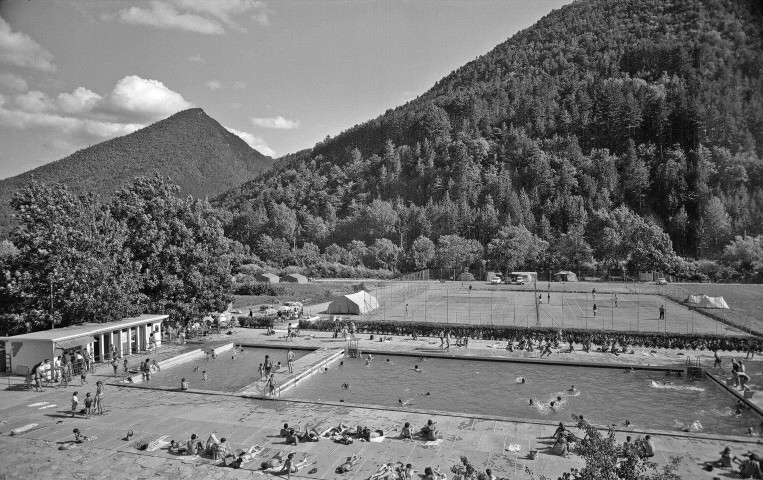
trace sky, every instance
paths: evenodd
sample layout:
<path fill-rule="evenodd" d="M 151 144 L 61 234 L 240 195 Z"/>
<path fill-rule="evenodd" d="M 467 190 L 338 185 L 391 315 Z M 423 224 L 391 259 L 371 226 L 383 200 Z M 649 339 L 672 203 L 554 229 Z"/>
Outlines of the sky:
<path fill-rule="evenodd" d="M 277 157 L 303 149 L 419 96 L 452 71 L 482 54 L 571 0 L 134 0 L 0 0 L 0 180 L 64 157 L 80 149 L 134 131 L 184 109 L 198 107 L 263 154 Z"/>

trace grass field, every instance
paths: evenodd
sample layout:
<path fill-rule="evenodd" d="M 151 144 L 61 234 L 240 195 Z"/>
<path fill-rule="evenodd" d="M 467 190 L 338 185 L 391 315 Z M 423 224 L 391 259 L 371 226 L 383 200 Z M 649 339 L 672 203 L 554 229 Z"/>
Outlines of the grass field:
<path fill-rule="evenodd" d="M 663 297 L 657 290 L 643 291 L 632 284 L 614 283 L 553 283 L 536 285 L 542 301 L 536 307 L 535 296 L 532 285 L 518 286 L 488 285 L 483 282 L 444 282 L 421 281 L 417 282 L 385 282 L 375 285 L 372 292 L 378 299 L 380 307 L 365 317 L 372 320 L 402 321 L 406 320 L 439 323 L 456 323 L 551 327 L 556 328 L 581 328 L 601 330 L 689 333 L 737 334 L 741 332 L 707 316 Z M 659 321 L 659 305 L 665 305 L 666 321 Z M 593 310 L 594 303 L 597 307 L 595 316 Z"/>
<path fill-rule="evenodd" d="M 286 289 L 286 294 L 277 296 L 239 295 L 234 295 L 234 308 L 240 308 L 265 304 L 273 304 L 277 302 L 282 303 L 286 301 L 297 301 L 301 302 L 306 306 L 329 302 L 338 297 L 355 291 L 352 283 L 342 282 L 321 282 L 317 283 L 297 284 L 283 283 L 277 285 Z"/>

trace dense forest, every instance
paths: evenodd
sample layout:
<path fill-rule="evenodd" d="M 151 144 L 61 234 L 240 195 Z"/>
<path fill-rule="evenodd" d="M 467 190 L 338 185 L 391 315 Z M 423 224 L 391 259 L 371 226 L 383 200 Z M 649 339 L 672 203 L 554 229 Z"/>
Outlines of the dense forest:
<path fill-rule="evenodd" d="M 136 176 L 156 173 L 168 177 L 180 187 L 180 193 L 200 198 L 213 197 L 240 183 L 253 178 L 274 164 L 272 159 L 259 153 L 207 115 L 199 108 L 180 112 L 131 134 L 106 141 L 81 150 L 65 158 L 10 178 L 0 180 L 0 238 L 6 237 L 14 225 L 10 202 L 14 194 L 32 180 L 66 185 L 74 193 L 95 193 L 110 199 L 117 190 L 132 183 Z"/>
<path fill-rule="evenodd" d="M 342 263 L 405 270 L 449 263 L 436 255 L 442 243 L 460 242 L 463 263 L 489 261 L 497 268 L 530 264 L 547 268 L 599 264 L 611 268 L 681 270 L 696 259 L 722 259 L 730 241 L 759 243 L 763 227 L 763 7 L 755 0 L 580 0 L 550 14 L 481 57 L 451 73 L 418 98 L 306 150 L 281 159 L 272 170 L 216 199 L 216 204 L 230 211 L 225 232 L 271 265 L 305 264 L 304 258 L 318 256 Z M 520 245 L 528 251 L 507 259 L 500 249 Z"/>

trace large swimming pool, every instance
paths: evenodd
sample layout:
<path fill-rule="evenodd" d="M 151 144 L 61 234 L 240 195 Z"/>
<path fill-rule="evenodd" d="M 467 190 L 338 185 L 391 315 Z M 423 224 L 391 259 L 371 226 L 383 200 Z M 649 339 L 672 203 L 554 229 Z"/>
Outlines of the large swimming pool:
<path fill-rule="evenodd" d="M 287 348 L 254 348 L 244 347 L 243 353 L 237 353 L 233 359 L 232 349 L 224 352 L 213 359 L 196 359 L 167 368 L 159 372 L 152 374 L 151 381 L 138 386 L 151 387 L 155 386 L 179 388 L 183 377 L 189 382 L 189 388 L 194 389 L 218 391 L 235 392 L 260 379 L 258 371 L 259 364 L 264 362 L 265 355 L 269 355 L 275 367 L 280 361 L 283 369 L 287 368 Z M 306 350 L 294 349 L 295 359 L 300 358 L 312 352 Z M 207 380 L 202 379 L 204 370 L 207 374 Z"/>
<path fill-rule="evenodd" d="M 388 408 L 409 408 L 558 421 L 570 421 L 572 413 L 584 415 L 593 424 L 624 426 L 627 419 L 636 428 L 667 430 L 687 430 L 707 433 L 737 435 L 745 434 L 748 426 L 759 426 L 760 420 L 753 411 L 746 410 L 740 415 L 736 414 L 735 400 L 711 380 L 692 381 L 682 377 L 666 377 L 662 372 L 552 365 L 380 355 L 367 363 L 365 354 L 362 359 L 343 358 L 342 362 L 334 362 L 327 371 L 315 374 L 281 393 L 282 398 L 344 402 L 382 406 Z"/>

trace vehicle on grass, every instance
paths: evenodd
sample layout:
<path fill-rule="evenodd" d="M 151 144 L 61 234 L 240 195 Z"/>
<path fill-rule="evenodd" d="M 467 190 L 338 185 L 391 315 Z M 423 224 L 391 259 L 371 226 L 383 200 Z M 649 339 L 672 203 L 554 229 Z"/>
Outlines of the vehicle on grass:
<path fill-rule="evenodd" d="M 506 282 L 507 284 L 514 285 L 524 285 L 525 281 L 523 277 L 521 276 L 516 275 L 512 275 L 507 277 Z"/>
<path fill-rule="evenodd" d="M 491 278 L 489 283 L 492 284 L 498 284 L 502 283 L 502 281 L 501 277 L 496 276 Z"/>
<path fill-rule="evenodd" d="M 667 285 L 668 283 L 668 281 L 664 278 L 658 278 L 655 283 L 657 284 L 655 285 Z"/>

